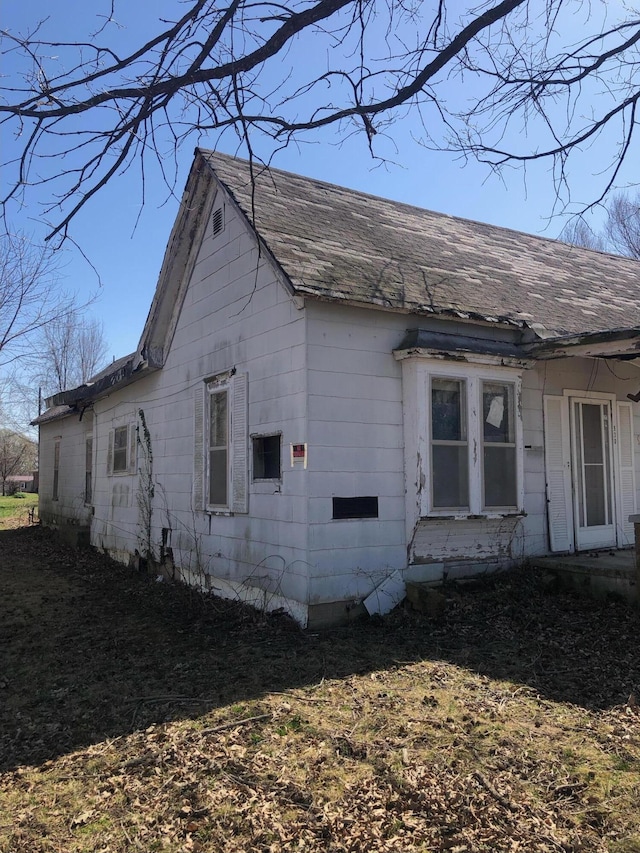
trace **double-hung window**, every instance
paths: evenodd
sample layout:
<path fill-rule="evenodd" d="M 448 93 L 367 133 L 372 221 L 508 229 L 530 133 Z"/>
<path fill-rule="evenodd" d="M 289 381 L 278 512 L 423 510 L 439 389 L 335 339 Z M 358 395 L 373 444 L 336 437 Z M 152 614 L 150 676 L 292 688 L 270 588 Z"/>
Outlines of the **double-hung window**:
<path fill-rule="evenodd" d="M 467 409 L 467 391 L 465 379 L 448 378 L 434 376 L 431 380 L 431 450 L 432 472 L 432 504 L 434 509 L 453 508 L 469 508 L 469 464 Z"/>
<path fill-rule="evenodd" d="M 215 387 L 209 389 L 208 397 L 209 423 L 208 460 L 208 506 L 225 509 L 228 505 L 229 483 L 229 422 L 230 418 L 228 397 L 229 393 L 228 386 L 220 388 Z"/>
<path fill-rule="evenodd" d="M 456 375 L 452 370 L 429 372 L 426 378 L 427 449 L 429 489 L 423 490 L 422 514 L 440 514 L 473 515 L 516 512 L 521 508 L 521 427 L 518 417 L 519 378 L 485 374 L 480 368 L 469 369 Z"/>
<path fill-rule="evenodd" d="M 107 464 L 107 471 L 108 475 L 129 474 L 136 473 L 136 428 L 134 423 L 118 425 L 109 431 L 109 438 Z"/>
<path fill-rule="evenodd" d="M 230 371 L 198 384 L 195 390 L 194 461 L 193 498 L 195 508 L 213 513 L 248 512 L 248 493 L 247 374 Z"/>
<path fill-rule="evenodd" d="M 517 508 L 518 483 L 515 420 L 514 383 L 490 381 L 481 381 L 482 407 L 482 471 L 484 508 Z"/>
<path fill-rule="evenodd" d="M 89 506 L 92 502 L 92 482 L 93 460 L 93 438 L 91 434 L 85 437 L 85 486 L 84 503 Z"/>
<path fill-rule="evenodd" d="M 52 493 L 52 500 L 56 502 L 59 498 L 59 480 L 60 458 L 60 452 L 61 438 L 57 437 L 54 442 L 53 474 Z"/>

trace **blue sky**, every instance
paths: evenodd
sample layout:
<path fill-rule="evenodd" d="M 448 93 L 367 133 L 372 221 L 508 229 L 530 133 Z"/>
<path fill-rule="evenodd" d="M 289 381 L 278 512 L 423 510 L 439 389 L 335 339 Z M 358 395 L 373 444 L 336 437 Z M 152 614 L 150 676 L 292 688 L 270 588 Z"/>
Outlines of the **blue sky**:
<path fill-rule="evenodd" d="M 553 215 L 556 197 L 549 163 L 538 163 L 525 172 L 519 169 L 507 169 L 500 178 L 473 161 L 465 162 L 448 153 L 427 150 L 416 141 L 423 133 L 414 115 L 399 120 L 389 131 L 389 137 L 376 138 L 379 153 L 387 159 L 384 165 L 371 160 L 363 135 L 340 142 L 331 130 L 311 142 L 283 150 L 271 162 L 277 167 L 445 213 L 551 237 L 557 236 L 565 220 Z M 178 155 L 177 196 L 170 196 L 157 171 L 146 174 L 145 205 L 141 208 L 140 186 L 134 171 L 119 177 L 90 202 L 73 224 L 72 235 L 90 262 L 70 248 L 62 260 L 63 286 L 83 298 L 97 295 L 90 312 L 103 320 L 109 355 L 118 357 L 135 349 L 146 318 L 181 193 L 193 155 L 193 144 L 187 144 Z M 69 38 L 70 33 L 91 31 L 101 2 L 61 2 L 54 6 L 41 0 L 24 0 L 4 7 L 2 26 L 16 32 L 51 14 L 50 25 Z M 574 202 L 589 202 L 598 192 L 602 167 L 602 149 L 587 151 L 573 173 Z M 163 6 L 175 10 L 172 0 L 150 3 L 137 2 L 127 6 L 128 28 L 124 36 L 133 42 L 148 34 Z M 35 199 L 13 219 L 15 225 L 39 237 L 43 232 Z M 237 153 L 230 134 L 218 146 L 219 151 Z M 11 56 L 3 61 L 3 74 L 13 73 Z M 203 137 L 198 144 L 213 148 L 217 140 Z M 11 148 L 12 140 L 3 138 L 3 149 Z M 526 144 L 536 145 L 534 136 Z"/>

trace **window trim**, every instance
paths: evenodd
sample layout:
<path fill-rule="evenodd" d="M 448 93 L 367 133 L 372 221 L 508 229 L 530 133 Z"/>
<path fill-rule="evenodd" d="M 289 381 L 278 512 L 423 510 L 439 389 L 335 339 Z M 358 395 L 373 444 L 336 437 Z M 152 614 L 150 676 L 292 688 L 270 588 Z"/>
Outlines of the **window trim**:
<path fill-rule="evenodd" d="M 418 451 L 426 462 L 425 476 L 428 481 L 420 491 L 420 516 L 437 518 L 500 517 L 507 515 L 522 515 L 524 511 L 524 458 L 523 429 L 520 403 L 522 387 L 521 371 L 513 368 L 478 364 L 448 364 L 418 359 L 418 414 Z M 460 380 L 466 390 L 467 445 L 469 508 L 456 507 L 448 508 L 433 507 L 432 427 L 431 422 L 431 384 L 433 377 Z M 486 507 L 484 495 L 484 442 L 482 398 L 483 383 L 508 384 L 513 385 L 513 414 L 515 438 L 516 501 L 514 506 Z"/>
<path fill-rule="evenodd" d="M 205 378 L 194 385 L 194 412 L 193 481 L 192 498 L 194 511 L 204 512 L 213 515 L 247 514 L 249 509 L 249 441 L 248 418 L 249 405 L 248 394 L 248 373 L 233 369 Z M 228 406 L 229 420 L 228 445 L 229 449 L 228 466 L 228 489 L 226 506 L 209 504 L 209 393 L 219 389 L 228 386 Z"/>
<path fill-rule="evenodd" d="M 231 383 L 228 374 L 206 382 L 205 421 L 204 459 L 205 465 L 205 507 L 208 512 L 229 512 L 231 507 L 232 492 L 231 471 L 232 436 L 231 431 Z M 226 394 L 226 477 L 225 492 L 226 500 L 224 504 L 216 504 L 211 502 L 211 484 L 210 480 L 211 470 L 211 449 L 210 440 L 211 418 L 211 400 L 214 395 L 222 393 Z"/>
<path fill-rule="evenodd" d="M 136 447 L 137 441 L 136 424 L 132 422 L 119 423 L 117 422 L 109 429 L 108 439 L 107 462 L 107 475 L 111 477 L 131 476 L 136 470 Z M 126 450 L 126 468 L 115 470 L 114 464 L 115 460 L 115 432 L 120 429 L 127 429 Z"/>

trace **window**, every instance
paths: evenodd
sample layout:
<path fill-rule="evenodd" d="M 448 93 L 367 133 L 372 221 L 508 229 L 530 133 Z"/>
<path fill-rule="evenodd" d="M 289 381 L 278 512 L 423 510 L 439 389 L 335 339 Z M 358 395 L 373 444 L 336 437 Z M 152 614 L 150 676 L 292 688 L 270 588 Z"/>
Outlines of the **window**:
<path fill-rule="evenodd" d="M 59 477 L 60 455 L 60 447 L 61 441 L 58 437 L 54 443 L 53 479 L 52 496 L 52 500 L 57 501 L 59 498 Z"/>
<path fill-rule="evenodd" d="M 253 446 L 253 480 L 281 480 L 281 433 L 276 435 L 254 436 L 252 440 Z"/>
<path fill-rule="evenodd" d="M 229 421 L 228 388 L 220 390 L 210 390 L 209 397 L 209 466 L 208 505 L 226 507 L 228 503 L 228 490 L 229 470 L 228 466 L 229 450 Z"/>
<path fill-rule="evenodd" d="M 229 512 L 246 513 L 248 509 L 248 454 L 247 409 L 248 396 L 247 375 L 234 370 L 217 376 L 198 385 L 195 390 L 194 403 L 194 461 L 193 494 L 194 508 L 214 512 Z"/>
<path fill-rule="evenodd" d="M 483 447 L 483 483 L 485 508 L 504 507 L 515 507 L 517 502 L 516 442 L 514 416 L 514 384 L 482 381 Z"/>
<path fill-rule="evenodd" d="M 475 514 L 516 511 L 521 504 L 521 475 L 519 471 L 520 423 L 516 416 L 516 394 L 519 380 L 507 381 L 499 373 L 496 378 L 484 375 L 481 368 L 468 368 L 468 376 L 431 374 L 427 379 L 429 442 L 429 486 L 422 500 L 422 513 L 462 513 Z"/>
<path fill-rule="evenodd" d="M 116 473 L 126 471 L 128 467 L 127 462 L 128 430 L 128 426 L 119 427 L 114 430 L 113 451 L 113 472 Z"/>
<path fill-rule="evenodd" d="M 467 420 L 466 411 L 466 384 L 464 380 L 440 378 L 433 377 L 431 384 L 432 490 L 432 503 L 434 508 L 469 508 Z"/>
<path fill-rule="evenodd" d="M 85 493 L 84 500 L 85 504 L 92 504 L 92 479 L 93 457 L 93 441 L 92 436 L 87 436 L 85 443 Z"/>
<path fill-rule="evenodd" d="M 131 474 L 135 472 L 136 458 L 136 429 L 133 423 L 116 427 L 110 430 L 108 452 L 107 469 L 108 475 L 119 474 Z"/>

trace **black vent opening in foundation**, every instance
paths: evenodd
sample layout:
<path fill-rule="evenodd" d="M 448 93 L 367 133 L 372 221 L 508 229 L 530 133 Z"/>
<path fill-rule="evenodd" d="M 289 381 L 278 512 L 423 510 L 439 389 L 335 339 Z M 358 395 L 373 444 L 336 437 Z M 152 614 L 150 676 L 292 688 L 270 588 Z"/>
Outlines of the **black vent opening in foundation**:
<path fill-rule="evenodd" d="M 359 496 L 355 497 L 333 497 L 333 519 L 366 518 L 378 518 L 378 496 Z"/>

